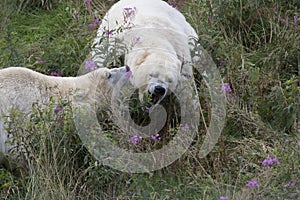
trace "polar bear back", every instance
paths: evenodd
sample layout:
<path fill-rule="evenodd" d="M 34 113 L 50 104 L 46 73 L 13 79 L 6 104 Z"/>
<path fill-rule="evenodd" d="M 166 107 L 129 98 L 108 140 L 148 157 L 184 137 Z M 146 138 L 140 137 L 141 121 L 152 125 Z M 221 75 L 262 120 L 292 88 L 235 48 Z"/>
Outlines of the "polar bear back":
<path fill-rule="evenodd" d="M 64 87 L 60 87 L 62 84 L 60 79 L 56 79 L 33 71 L 25 68 L 12 67 L 10 68 L 2 69 L 0 75 L 0 94 L 4 94 L 0 96 L 0 113 L 5 113 L 11 108 L 17 109 L 25 112 L 31 109 L 31 106 L 34 101 L 39 100 L 43 103 L 44 102 L 48 101 L 50 96 L 57 96 L 60 94 L 65 94 L 67 91 L 61 91 L 61 88 L 70 88 L 71 85 L 68 86 L 68 81 L 64 81 Z"/>
<path fill-rule="evenodd" d="M 185 17 L 177 10 L 163 1 L 159 0 L 122 0 L 115 4 L 114 4 L 105 16 L 98 33 L 98 37 L 102 35 L 104 31 L 116 29 L 126 24 L 124 15 L 125 9 L 134 9 L 134 16 L 129 23 L 135 27 L 133 28 L 156 28 L 156 29 L 160 27 L 166 29 L 171 29 L 181 33 L 187 36 L 197 37 L 197 35 L 193 28 L 186 21 Z"/>
<path fill-rule="evenodd" d="M 108 108 L 110 95 L 113 88 L 120 80 L 126 83 L 127 78 L 123 75 L 129 70 L 126 66 L 114 69 L 102 68 L 98 69 L 84 75 L 76 77 L 56 77 L 44 75 L 29 69 L 20 67 L 13 67 L 2 69 L 0 71 L 0 165 L 2 160 L 2 153 L 7 154 L 11 148 L 11 146 L 5 142 L 9 139 L 4 127 L 4 120 L 3 116 L 9 116 L 11 108 L 12 109 L 21 111 L 25 117 L 32 111 L 32 104 L 36 102 L 46 105 L 49 103 L 50 97 L 56 98 L 57 100 L 64 99 L 71 100 L 72 106 L 87 108 L 86 106 L 93 108 L 105 109 Z"/>

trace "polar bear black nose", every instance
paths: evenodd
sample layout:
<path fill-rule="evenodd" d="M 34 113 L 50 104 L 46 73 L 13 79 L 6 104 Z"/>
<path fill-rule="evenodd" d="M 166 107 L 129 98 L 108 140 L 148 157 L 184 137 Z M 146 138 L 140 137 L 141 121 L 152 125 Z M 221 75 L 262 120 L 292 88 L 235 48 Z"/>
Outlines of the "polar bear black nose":
<path fill-rule="evenodd" d="M 160 86 L 155 86 L 154 91 L 155 94 L 163 96 L 165 94 L 166 90 L 164 87 Z"/>

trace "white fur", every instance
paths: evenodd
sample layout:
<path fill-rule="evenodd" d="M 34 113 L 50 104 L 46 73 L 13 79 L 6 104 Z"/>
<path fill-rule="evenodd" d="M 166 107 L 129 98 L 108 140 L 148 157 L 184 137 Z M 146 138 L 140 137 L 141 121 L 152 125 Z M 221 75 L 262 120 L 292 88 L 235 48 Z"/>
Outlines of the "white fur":
<path fill-rule="evenodd" d="M 47 76 L 25 68 L 16 67 L 13 67 L 0 70 L 0 148 L 0 153 L 8 154 L 10 148 L 6 143 L 8 136 L 4 129 L 3 115 L 8 115 L 10 109 L 16 109 L 26 114 L 28 114 L 31 110 L 32 104 L 38 100 L 40 104 L 45 104 L 49 101 L 50 97 L 59 98 L 67 98 L 72 101 L 73 105 L 85 104 L 104 108 L 108 105 L 112 87 L 125 73 L 125 67 L 110 70 L 106 68 L 101 68 L 82 76 L 76 77 L 59 77 Z M 0 156 L 0 163 L 1 161 L 1 154 Z"/>
<path fill-rule="evenodd" d="M 103 56 L 96 55 L 103 46 L 100 42 L 105 37 L 109 39 L 110 46 L 114 48 L 114 43 L 120 41 L 125 44 L 128 51 L 125 54 L 125 64 L 131 68 L 133 75 L 131 82 L 140 89 L 140 95 L 148 90 L 152 84 L 163 83 L 169 89 L 174 90 L 180 77 L 181 73 L 189 77 L 193 77 L 192 72 L 192 66 L 186 65 L 182 68 L 184 62 L 191 62 L 191 55 L 189 41 L 192 38 L 197 39 L 197 34 L 185 18 L 180 12 L 163 1 L 159 0 L 121 0 L 113 5 L 104 17 L 97 34 L 97 37 L 94 42 L 92 54 L 92 59 L 97 63 L 103 62 Z M 152 74 L 158 74 L 154 78 Z M 107 35 L 108 30 L 112 33 Z"/>

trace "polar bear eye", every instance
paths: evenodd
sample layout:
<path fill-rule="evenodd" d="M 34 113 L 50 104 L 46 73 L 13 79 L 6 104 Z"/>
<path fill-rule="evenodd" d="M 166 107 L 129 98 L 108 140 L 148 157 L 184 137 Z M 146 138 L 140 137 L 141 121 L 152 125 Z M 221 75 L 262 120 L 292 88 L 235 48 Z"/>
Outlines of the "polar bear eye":
<path fill-rule="evenodd" d="M 150 73 L 149 76 L 155 78 L 159 77 L 158 76 L 158 72 L 152 72 L 154 73 Z"/>
<path fill-rule="evenodd" d="M 172 78 L 168 78 L 167 81 L 167 82 L 172 83 L 173 81 L 173 79 Z"/>

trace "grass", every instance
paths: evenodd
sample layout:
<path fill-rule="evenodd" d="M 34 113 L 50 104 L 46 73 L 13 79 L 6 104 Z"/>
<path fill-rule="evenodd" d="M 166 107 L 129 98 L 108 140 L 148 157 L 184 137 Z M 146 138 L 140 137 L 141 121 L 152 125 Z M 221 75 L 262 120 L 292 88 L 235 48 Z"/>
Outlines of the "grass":
<path fill-rule="evenodd" d="M 46 108 L 36 107 L 30 120 L 25 121 L 16 114 L 10 128 L 13 134 L 31 133 L 31 137 L 19 137 L 31 144 L 36 154 L 33 158 L 22 158 L 23 162 L 18 173 L 6 168 L 0 168 L 0 199 L 209 199 L 220 199 L 220 196 L 226 196 L 230 199 L 300 199 L 300 140 L 299 105 L 300 27 L 299 1 L 295 0 L 290 1 L 244 0 L 216 1 L 191 0 L 182 2 L 181 11 L 199 34 L 200 43 L 211 55 L 218 67 L 224 82 L 231 86 L 232 92 L 227 94 L 227 122 L 218 143 L 206 158 L 199 158 L 198 154 L 205 131 L 201 128 L 193 144 L 183 156 L 171 165 L 149 174 L 127 174 L 99 164 L 82 145 L 74 129 L 68 103 L 62 105 L 66 111 L 57 121 L 44 121 L 45 116 L 53 117 L 53 108 L 60 102 L 53 102 Z M 95 16 L 101 18 L 111 3 L 98 1 L 90 8 L 85 6 L 83 1 L 45 1 L 53 6 L 37 8 L 30 4 L 18 12 L 16 1 L 2 1 L 0 37 L 0 68 L 12 66 L 24 66 L 49 75 L 55 71 L 64 76 L 76 76 L 79 69 L 89 52 L 90 46 L 96 30 L 87 26 Z M 205 117 L 210 116 L 208 90 L 203 81 L 198 76 L 197 85 Z M 263 166 L 261 162 L 271 156 L 279 159 L 280 165 Z M 244 185 L 253 180 L 258 181 L 258 187 L 249 188 Z M 112 123 L 107 120 L 106 128 L 116 129 Z"/>

